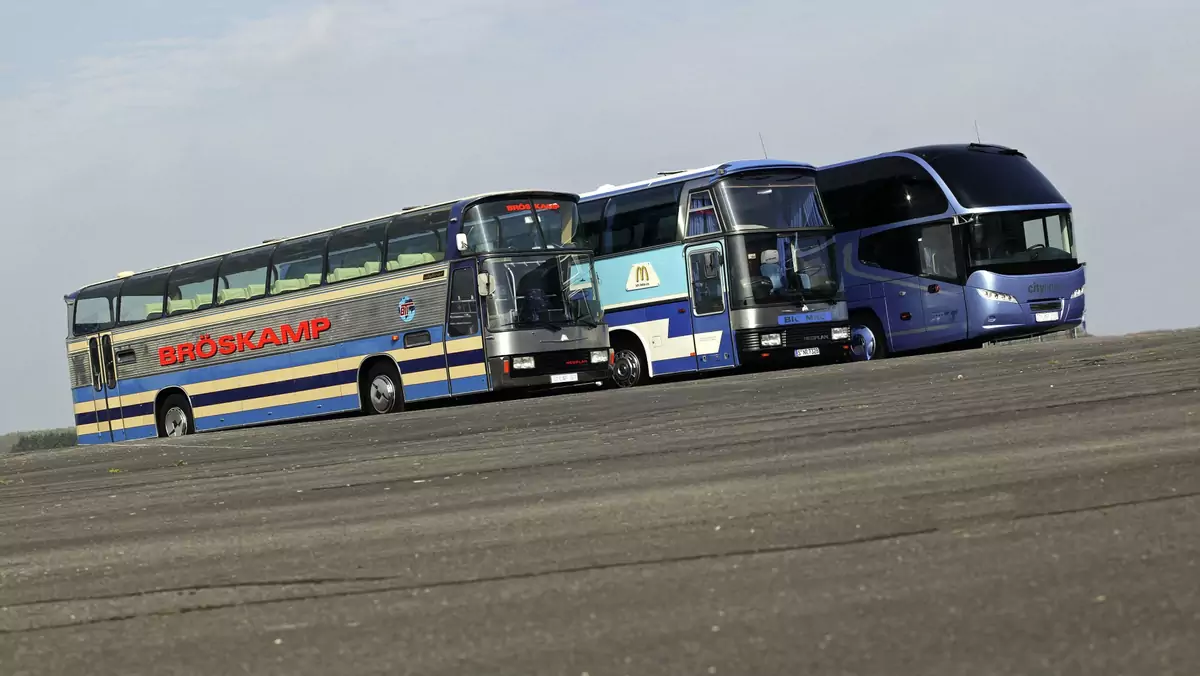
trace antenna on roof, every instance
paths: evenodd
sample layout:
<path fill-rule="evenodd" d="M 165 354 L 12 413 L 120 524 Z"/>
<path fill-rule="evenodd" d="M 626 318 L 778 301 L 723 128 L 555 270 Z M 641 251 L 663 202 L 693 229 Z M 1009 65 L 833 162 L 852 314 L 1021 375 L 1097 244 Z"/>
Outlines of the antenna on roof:
<path fill-rule="evenodd" d="M 977 143 L 982 144 L 977 120 L 975 120 L 974 123 L 975 130 L 977 138 Z"/>
<path fill-rule="evenodd" d="M 764 157 L 765 160 L 769 158 L 766 148 L 762 133 L 761 134 L 761 130 L 758 134 Z"/>

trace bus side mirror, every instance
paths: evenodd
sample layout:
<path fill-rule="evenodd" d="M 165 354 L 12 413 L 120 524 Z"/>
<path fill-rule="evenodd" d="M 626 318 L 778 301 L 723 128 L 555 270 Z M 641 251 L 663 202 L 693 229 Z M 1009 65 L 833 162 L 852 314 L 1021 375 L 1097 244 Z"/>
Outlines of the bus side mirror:
<path fill-rule="evenodd" d="M 477 275 L 477 282 L 478 292 L 481 297 L 488 297 L 491 293 L 490 273 L 482 272 Z"/>
<path fill-rule="evenodd" d="M 469 245 L 467 237 L 465 233 L 460 232 L 456 234 L 456 244 L 457 250 L 461 253 L 468 251 L 468 247 Z"/>

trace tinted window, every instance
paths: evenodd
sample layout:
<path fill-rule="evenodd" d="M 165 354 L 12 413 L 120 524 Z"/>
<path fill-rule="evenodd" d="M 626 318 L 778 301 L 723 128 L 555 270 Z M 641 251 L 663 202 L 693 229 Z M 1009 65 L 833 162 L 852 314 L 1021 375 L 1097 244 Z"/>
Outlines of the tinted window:
<path fill-rule="evenodd" d="M 692 236 L 720 232 L 720 226 L 710 190 L 693 192 L 689 196 L 689 201 L 687 219 L 687 235 Z"/>
<path fill-rule="evenodd" d="M 694 313 L 699 316 L 720 313 L 725 310 L 724 295 L 724 290 L 718 253 L 714 250 L 690 254 L 690 261 L 691 293 L 694 305 Z"/>
<path fill-rule="evenodd" d="M 301 290 L 321 285 L 324 272 L 325 248 L 330 235 L 322 234 L 306 238 L 279 243 L 272 255 L 270 271 L 270 295 L 277 295 Z"/>
<path fill-rule="evenodd" d="M 818 184 L 828 217 L 834 227 L 841 231 L 867 228 L 879 225 L 939 215 L 947 211 L 949 203 L 941 189 L 924 168 L 908 158 L 887 157 L 821 170 L 818 175 Z"/>
<path fill-rule="evenodd" d="M 681 183 L 612 197 L 605 207 L 605 228 L 601 240 L 601 253 L 615 253 L 672 243 L 678 241 L 678 204 L 682 188 Z"/>
<path fill-rule="evenodd" d="M 114 281 L 92 287 L 81 291 L 76 298 L 73 326 L 73 334 L 79 336 L 109 329 L 114 326 L 115 318 L 116 299 L 121 286 L 122 281 Z"/>
<path fill-rule="evenodd" d="M 139 323 L 163 317 L 163 303 L 169 271 L 159 271 L 134 276 L 127 279 L 121 288 L 118 325 L 122 326 Z"/>
<path fill-rule="evenodd" d="M 604 228 L 604 211 L 607 200 L 602 199 L 578 204 L 580 224 L 572 240 L 572 244 L 578 247 L 588 249 L 599 255 Z"/>
<path fill-rule="evenodd" d="M 221 259 L 211 259 L 178 267 L 171 273 L 167 287 L 167 315 L 175 315 L 213 307 L 215 282 Z"/>
<path fill-rule="evenodd" d="M 386 231 L 390 218 L 370 223 L 349 227 L 335 232 L 330 239 L 326 283 L 333 283 L 377 274 L 381 271 L 386 239 Z"/>
<path fill-rule="evenodd" d="M 917 230 L 911 226 L 886 231 L 862 238 L 859 245 L 859 260 L 864 264 L 903 274 L 916 275 L 920 274 L 920 269 L 915 240 Z"/>
<path fill-rule="evenodd" d="M 469 268 L 460 268 L 454 271 L 450 291 L 450 298 L 449 317 L 447 333 L 450 338 L 476 335 L 480 331 L 478 305 L 476 298 L 476 281 L 473 269 Z"/>
<path fill-rule="evenodd" d="M 264 297 L 266 293 L 267 272 L 273 246 L 269 246 L 228 256 L 220 264 L 218 275 L 217 300 L 218 305 Z"/>
<path fill-rule="evenodd" d="M 450 209 L 441 209 L 436 211 L 405 214 L 394 219 L 387 230 L 386 269 L 390 271 L 402 269 L 444 260 Z"/>
<path fill-rule="evenodd" d="M 991 150 L 957 150 L 928 155 L 925 159 L 947 185 L 957 201 L 966 208 L 1014 205 L 1036 205 L 1066 203 L 1065 199 L 1050 181 L 1025 157 Z"/>

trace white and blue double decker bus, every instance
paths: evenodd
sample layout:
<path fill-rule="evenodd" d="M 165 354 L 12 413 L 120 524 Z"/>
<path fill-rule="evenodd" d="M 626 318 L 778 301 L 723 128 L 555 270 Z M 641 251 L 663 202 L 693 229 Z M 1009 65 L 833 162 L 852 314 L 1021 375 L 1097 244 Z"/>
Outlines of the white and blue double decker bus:
<path fill-rule="evenodd" d="M 864 360 L 895 354 L 973 347 L 986 343 L 1073 329 L 1084 322 L 1085 269 L 1078 257 L 1070 205 L 1049 180 L 1020 151 L 995 145 L 963 144 L 917 147 L 822 167 L 817 175 L 821 196 L 835 229 L 842 258 L 841 271 L 854 328 L 853 357 Z"/>
<path fill-rule="evenodd" d="M 612 356 L 595 287 L 591 251 L 562 247 L 562 232 L 571 230 L 577 217 L 577 195 L 544 191 L 492 193 L 404 211 L 382 217 L 103 281 L 66 295 L 68 327 L 67 351 L 77 433 L 80 444 L 116 442 L 159 436 L 166 437 L 353 411 L 377 415 L 402 410 L 406 402 L 453 398 L 502 389 L 599 383 L 608 377 Z"/>
<path fill-rule="evenodd" d="M 817 190 L 815 167 L 804 163 L 765 160 L 732 162 L 693 170 L 664 173 L 651 179 L 581 194 L 579 226 L 566 241 L 595 253 L 599 290 L 614 353 L 613 380 L 619 387 L 630 387 L 660 376 L 731 368 L 749 364 L 783 365 L 848 359 L 850 336 L 847 307 L 841 292 L 833 230 L 826 219 Z"/>

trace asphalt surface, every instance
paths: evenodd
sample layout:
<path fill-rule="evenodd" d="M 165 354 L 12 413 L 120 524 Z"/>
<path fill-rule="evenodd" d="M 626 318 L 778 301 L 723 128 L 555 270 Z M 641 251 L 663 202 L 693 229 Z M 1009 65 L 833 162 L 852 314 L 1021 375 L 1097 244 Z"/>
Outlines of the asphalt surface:
<path fill-rule="evenodd" d="M 0 458 L 0 674 L 515 674 L 617 675 L 661 674 L 1200 674 L 1200 331 L 989 348 L 956 354 L 662 383 L 631 391 L 598 391 L 417 410 L 383 418 L 355 418 Z"/>

